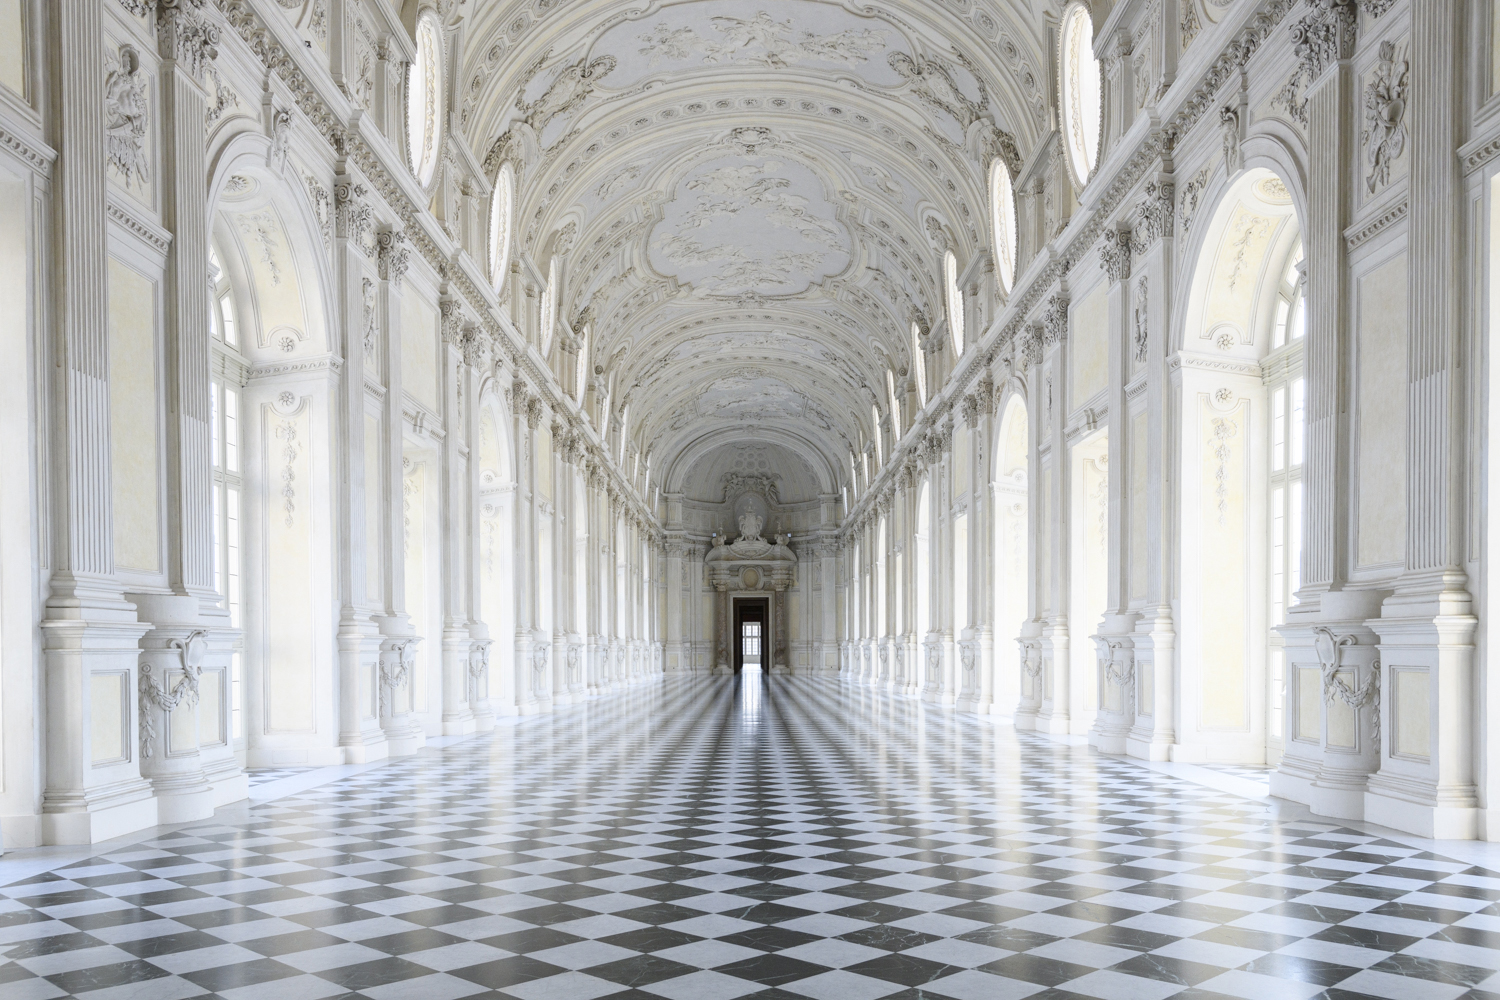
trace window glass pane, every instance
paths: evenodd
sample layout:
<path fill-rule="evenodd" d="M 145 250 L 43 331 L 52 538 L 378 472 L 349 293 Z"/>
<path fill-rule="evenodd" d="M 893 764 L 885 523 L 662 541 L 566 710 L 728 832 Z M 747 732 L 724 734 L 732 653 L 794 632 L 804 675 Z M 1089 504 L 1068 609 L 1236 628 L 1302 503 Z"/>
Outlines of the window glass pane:
<path fill-rule="evenodd" d="M 213 490 L 213 521 L 212 528 L 213 550 L 213 573 L 216 586 L 223 595 L 227 589 L 225 585 L 222 547 L 223 543 L 222 519 L 225 485 L 221 482 L 215 482 Z"/>
<path fill-rule="evenodd" d="M 221 469 L 221 436 L 219 406 L 221 387 L 219 383 L 211 380 L 210 389 L 211 411 L 211 462 L 214 469 Z"/>
<path fill-rule="evenodd" d="M 1288 528 L 1287 533 L 1287 585 L 1288 601 L 1292 600 L 1300 587 L 1300 561 L 1302 550 L 1301 514 L 1302 508 L 1302 483 L 1293 483 L 1290 489 L 1287 517 Z"/>
<path fill-rule="evenodd" d="M 1290 465 L 1295 468 L 1302 465 L 1304 459 L 1305 401 L 1305 379 L 1299 377 L 1291 384 L 1291 421 L 1289 430 L 1290 440 Z"/>
<path fill-rule="evenodd" d="M 238 391 L 226 387 L 224 391 L 224 441 L 225 469 L 231 473 L 239 472 L 238 459 Z"/>
<path fill-rule="evenodd" d="M 1271 620 L 1274 626 L 1285 622 L 1286 583 L 1285 508 L 1285 488 L 1278 488 L 1273 491 L 1271 507 L 1272 531 L 1272 553 L 1271 558 L 1272 584 L 1271 588 L 1272 610 Z"/>
<path fill-rule="evenodd" d="M 231 659 L 231 700 L 232 734 L 235 739 L 243 737 L 242 718 L 242 685 L 241 681 L 242 671 L 241 666 L 242 656 L 241 652 L 233 652 Z"/>
<path fill-rule="evenodd" d="M 1285 462 L 1286 414 L 1286 388 L 1282 387 L 1276 389 L 1273 394 L 1272 447 L 1272 471 L 1279 471 L 1283 469 Z"/>
<path fill-rule="evenodd" d="M 237 336 L 231 299 L 230 295 L 226 294 L 219 298 L 219 304 L 224 343 L 233 346 L 237 346 Z"/>
<path fill-rule="evenodd" d="M 1271 738 L 1280 740 L 1283 736 L 1284 694 L 1284 652 L 1275 649 L 1270 656 L 1269 727 Z"/>
<path fill-rule="evenodd" d="M 224 533 L 225 543 L 225 588 L 232 627 L 239 628 L 241 623 L 242 590 L 241 581 L 241 550 L 239 530 L 240 512 L 240 491 L 235 488 L 226 488 Z"/>
<path fill-rule="evenodd" d="M 1285 299 L 1278 299 L 1273 342 L 1273 347 L 1282 347 L 1286 342 L 1288 321 L 1290 309 L 1290 303 Z"/>
<path fill-rule="evenodd" d="M 1302 338 L 1305 332 L 1305 296 L 1298 296 L 1294 321 L 1291 327 L 1291 337 L 1293 340 Z"/>

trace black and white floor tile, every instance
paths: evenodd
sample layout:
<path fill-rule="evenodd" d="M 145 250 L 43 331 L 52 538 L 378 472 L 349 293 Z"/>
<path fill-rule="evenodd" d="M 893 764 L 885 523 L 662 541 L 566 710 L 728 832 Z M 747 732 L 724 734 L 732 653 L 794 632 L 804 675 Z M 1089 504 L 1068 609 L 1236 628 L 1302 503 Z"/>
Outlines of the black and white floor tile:
<path fill-rule="evenodd" d="M 540 717 L 239 811 L 245 819 L 208 821 L 0 888 L 0 996 L 6 1000 L 91 999 L 444 1000 L 478 996 L 541 1000 L 873 1000 L 877 998 L 1162 1000 L 1166 998 L 1500 1000 L 1500 873 L 1329 823 L 1281 820 L 1266 804 L 997 725 L 819 678 L 677 679 Z"/>
<path fill-rule="evenodd" d="M 299 766 L 295 767 L 257 768 L 247 769 L 246 774 L 249 787 L 253 788 L 288 777 L 298 776 L 318 769 L 314 767 Z"/>

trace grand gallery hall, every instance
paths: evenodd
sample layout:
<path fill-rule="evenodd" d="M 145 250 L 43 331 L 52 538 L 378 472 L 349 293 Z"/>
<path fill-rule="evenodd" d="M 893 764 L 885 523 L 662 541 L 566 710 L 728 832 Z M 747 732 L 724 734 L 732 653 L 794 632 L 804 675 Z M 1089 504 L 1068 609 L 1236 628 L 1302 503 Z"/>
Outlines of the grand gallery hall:
<path fill-rule="evenodd" d="M 1500 291 L 1500 0 L 0 0 L 0 1000 L 1168 1000 L 1500 1000 L 1500 654 L 1490 659 L 1489 624 L 1500 621 L 1499 491 Z"/>

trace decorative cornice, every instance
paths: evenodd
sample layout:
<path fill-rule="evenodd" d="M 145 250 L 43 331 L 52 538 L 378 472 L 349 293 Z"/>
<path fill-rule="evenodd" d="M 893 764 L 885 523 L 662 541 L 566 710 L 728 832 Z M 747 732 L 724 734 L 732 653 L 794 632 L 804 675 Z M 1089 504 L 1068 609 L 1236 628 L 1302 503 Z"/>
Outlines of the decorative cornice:
<path fill-rule="evenodd" d="M 56 151 L 45 144 L 8 129 L 0 123 L 0 146 L 9 151 L 24 162 L 37 173 L 47 177 L 50 173 L 50 168 L 57 155 Z"/>
<path fill-rule="evenodd" d="M 112 198 L 107 203 L 106 210 L 109 220 L 121 226 L 146 243 L 159 254 L 166 256 L 171 243 L 172 234 L 163 228 L 137 215 L 126 206 L 119 203 Z"/>
<path fill-rule="evenodd" d="M 258 364 L 251 366 L 247 382 L 293 374 L 329 372 L 336 376 L 342 373 L 344 365 L 343 359 L 331 354 L 301 361 Z"/>
<path fill-rule="evenodd" d="M 1255 362 L 1209 358 L 1197 355 L 1178 352 L 1168 359 L 1167 367 L 1169 373 L 1181 370 L 1210 371 L 1225 374 L 1244 375 L 1258 378 L 1262 376 L 1261 366 Z"/>
<path fill-rule="evenodd" d="M 1400 201 L 1396 202 L 1364 223 L 1345 230 L 1346 250 L 1350 252 L 1394 225 L 1405 219 L 1408 213 L 1409 199 L 1404 197 Z"/>

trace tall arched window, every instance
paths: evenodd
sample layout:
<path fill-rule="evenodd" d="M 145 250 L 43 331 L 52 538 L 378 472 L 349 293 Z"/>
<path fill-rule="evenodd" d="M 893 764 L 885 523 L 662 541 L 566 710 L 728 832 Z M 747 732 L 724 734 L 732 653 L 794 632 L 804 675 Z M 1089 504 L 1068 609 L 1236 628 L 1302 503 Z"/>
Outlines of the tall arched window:
<path fill-rule="evenodd" d="M 958 261 L 953 251 L 946 251 L 944 258 L 944 284 L 948 321 L 956 355 L 962 355 L 964 348 L 965 319 L 962 294 L 959 285 Z"/>
<path fill-rule="evenodd" d="M 491 200 L 489 248 L 491 281 L 497 292 L 502 288 L 508 271 L 515 189 L 515 173 L 513 165 L 508 162 L 503 164 L 497 176 Z"/>
<path fill-rule="evenodd" d="M 416 56 L 410 65 L 406 107 L 408 148 L 412 170 L 419 184 L 425 187 L 431 182 L 439 157 L 442 133 L 444 74 L 443 61 L 442 26 L 435 12 L 428 10 L 418 18 L 415 34 Z"/>
<path fill-rule="evenodd" d="M 990 188 L 995 266 L 1001 292 L 1008 296 L 1014 284 L 1017 251 L 1017 223 L 1010 170 L 1003 161 L 997 159 L 991 166 Z"/>
<path fill-rule="evenodd" d="M 1074 0 L 1065 11 L 1061 29 L 1059 67 L 1064 149 L 1075 187 L 1083 188 L 1097 163 L 1102 119 L 1102 88 L 1100 64 L 1093 54 L 1093 24 L 1087 5 L 1079 0 Z"/>
<path fill-rule="evenodd" d="M 875 445 L 877 468 L 883 463 L 883 445 L 880 424 L 880 417 L 877 405 L 872 404 L 872 439 Z"/>
<path fill-rule="evenodd" d="M 232 288 L 217 252 L 211 246 L 209 260 L 216 305 L 211 314 L 211 350 L 215 363 L 210 381 L 212 438 L 211 457 L 213 484 L 213 563 L 216 588 L 222 595 L 232 628 L 243 629 L 244 590 L 243 581 L 244 469 L 241 460 L 241 372 L 247 372 L 250 366 L 239 350 Z M 243 738 L 242 670 L 246 635 L 241 630 L 235 639 L 230 664 L 230 735 L 235 741 Z"/>

